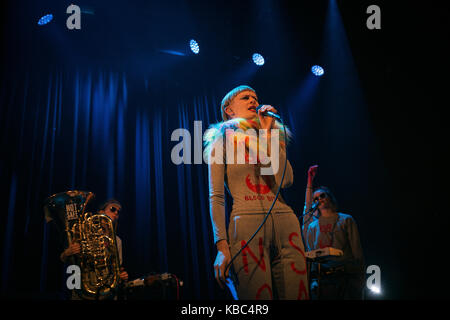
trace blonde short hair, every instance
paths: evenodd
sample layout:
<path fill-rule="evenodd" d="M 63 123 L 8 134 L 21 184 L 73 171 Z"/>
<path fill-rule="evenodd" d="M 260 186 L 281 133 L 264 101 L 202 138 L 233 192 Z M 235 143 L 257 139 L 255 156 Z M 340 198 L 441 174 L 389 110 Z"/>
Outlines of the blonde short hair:
<path fill-rule="evenodd" d="M 251 91 L 255 93 L 256 95 L 256 91 L 252 88 L 248 86 L 244 85 L 240 85 L 227 93 L 222 100 L 221 105 L 221 112 L 223 121 L 226 121 L 230 119 L 228 115 L 225 111 L 226 108 L 236 96 L 240 93 L 244 91 Z"/>

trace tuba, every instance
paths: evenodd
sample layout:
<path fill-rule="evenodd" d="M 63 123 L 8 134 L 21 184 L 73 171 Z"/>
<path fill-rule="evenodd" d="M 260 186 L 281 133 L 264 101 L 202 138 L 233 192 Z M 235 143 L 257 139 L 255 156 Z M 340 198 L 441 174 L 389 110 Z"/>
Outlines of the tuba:
<path fill-rule="evenodd" d="M 69 245 L 73 242 L 78 242 L 81 247 L 81 254 L 72 256 L 72 263 L 80 267 L 81 275 L 81 284 L 80 289 L 75 289 L 75 291 L 81 299 L 94 300 L 103 300 L 113 298 L 116 293 L 120 283 L 119 271 L 120 269 L 120 263 L 116 240 L 115 230 L 111 219 L 107 215 L 101 214 L 94 214 L 87 212 L 87 208 L 94 196 L 93 192 L 83 191 L 68 191 L 52 195 L 47 198 L 44 206 L 45 216 L 47 223 L 54 220 L 58 229 L 65 230 L 66 239 Z"/>

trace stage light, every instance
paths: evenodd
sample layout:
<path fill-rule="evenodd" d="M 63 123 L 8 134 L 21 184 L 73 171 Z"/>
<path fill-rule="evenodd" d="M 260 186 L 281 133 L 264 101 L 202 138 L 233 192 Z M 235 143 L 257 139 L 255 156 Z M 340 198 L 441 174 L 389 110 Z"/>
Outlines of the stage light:
<path fill-rule="evenodd" d="M 324 70 L 321 66 L 317 65 L 314 65 L 311 69 L 312 73 L 317 76 L 322 76 L 324 74 Z"/>
<path fill-rule="evenodd" d="M 369 288 L 372 292 L 376 294 L 380 294 L 381 293 L 381 289 L 377 286 L 370 286 Z"/>
<path fill-rule="evenodd" d="M 199 52 L 199 46 L 197 42 L 193 39 L 191 40 L 190 41 L 190 47 L 192 51 L 194 54 L 198 54 Z"/>
<path fill-rule="evenodd" d="M 38 24 L 38 25 L 42 25 L 40 26 L 47 24 L 53 19 L 53 15 L 52 14 L 48 14 L 44 16 L 39 19 Z"/>
<path fill-rule="evenodd" d="M 264 65 L 265 61 L 262 55 L 258 53 L 254 53 L 256 54 L 253 54 L 252 59 L 253 57 L 253 61 L 256 65 L 260 66 Z"/>

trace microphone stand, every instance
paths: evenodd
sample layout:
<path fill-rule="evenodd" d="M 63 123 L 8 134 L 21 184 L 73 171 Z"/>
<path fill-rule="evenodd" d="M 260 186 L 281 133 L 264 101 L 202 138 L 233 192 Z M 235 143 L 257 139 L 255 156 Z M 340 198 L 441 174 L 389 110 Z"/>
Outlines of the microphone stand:
<path fill-rule="evenodd" d="M 312 219 L 315 210 L 317 210 L 318 204 L 316 201 L 306 213 L 302 214 L 302 220 L 301 235 L 305 250 L 305 254 L 306 252 L 306 244 L 304 236 L 304 227 L 307 222 Z M 311 265 L 312 261 L 310 259 L 306 258 L 307 273 L 308 285 L 309 290 L 311 286 L 310 280 L 311 281 L 310 275 L 311 269 Z M 305 223 L 305 217 L 306 217 L 309 216 L 308 220 Z M 319 263 L 319 267 L 320 269 L 320 265 Z"/>
<path fill-rule="evenodd" d="M 315 206 L 314 203 L 309 210 L 304 214 L 302 216 L 303 220 L 305 220 L 304 218 L 308 216 L 308 215 L 310 216 L 306 222 L 310 222 L 309 221 L 313 216 L 314 211 L 317 209 L 318 205 L 318 202 Z M 306 223 L 303 223 L 303 227 L 305 224 Z"/>
<path fill-rule="evenodd" d="M 304 236 L 304 230 L 305 224 L 311 220 L 313 216 L 314 211 L 316 210 L 318 206 L 318 202 L 314 203 L 313 204 L 309 210 L 304 214 L 301 215 L 301 217 L 303 221 L 301 221 L 301 235 L 303 243 L 306 250 L 306 244 Z M 305 217 L 309 216 L 308 220 L 305 221 Z"/>

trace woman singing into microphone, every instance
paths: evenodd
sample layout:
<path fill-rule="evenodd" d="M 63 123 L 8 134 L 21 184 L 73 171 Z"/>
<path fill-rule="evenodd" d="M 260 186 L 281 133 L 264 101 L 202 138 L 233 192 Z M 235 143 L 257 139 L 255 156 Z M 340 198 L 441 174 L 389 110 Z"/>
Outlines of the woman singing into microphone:
<path fill-rule="evenodd" d="M 271 117 L 266 115 L 267 111 L 277 113 L 276 109 L 269 105 L 264 105 L 260 108 L 255 90 L 247 86 L 240 86 L 227 93 L 221 103 L 222 122 L 212 125 L 205 135 L 205 156 L 208 160 L 210 212 L 217 254 L 214 264 L 215 276 L 221 288 L 230 284 L 229 272 L 234 273 L 234 284 L 237 289 L 238 298 L 246 300 L 265 299 L 309 299 L 305 256 L 299 221 L 293 211 L 279 195 L 266 221 L 262 224 L 276 196 L 283 173 L 286 160 L 286 149 L 283 125 Z M 228 229 L 225 220 L 225 186 L 231 195 L 233 202 Z M 288 160 L 282 187 L 289 187 L 293 181 L 293 170 Z M 247 243 L 261 225 L 262 226 L 251 241 Z M 263 170 L 272 167 L 272 174 Z M 238 150 L 245 150 L 243 157 Z M 255 135 L 246 134 L 255 131 Z M 231 271 L 229 264 L 233 260 Z M 245 157 L 245 162 L 238 161 Z"/>

